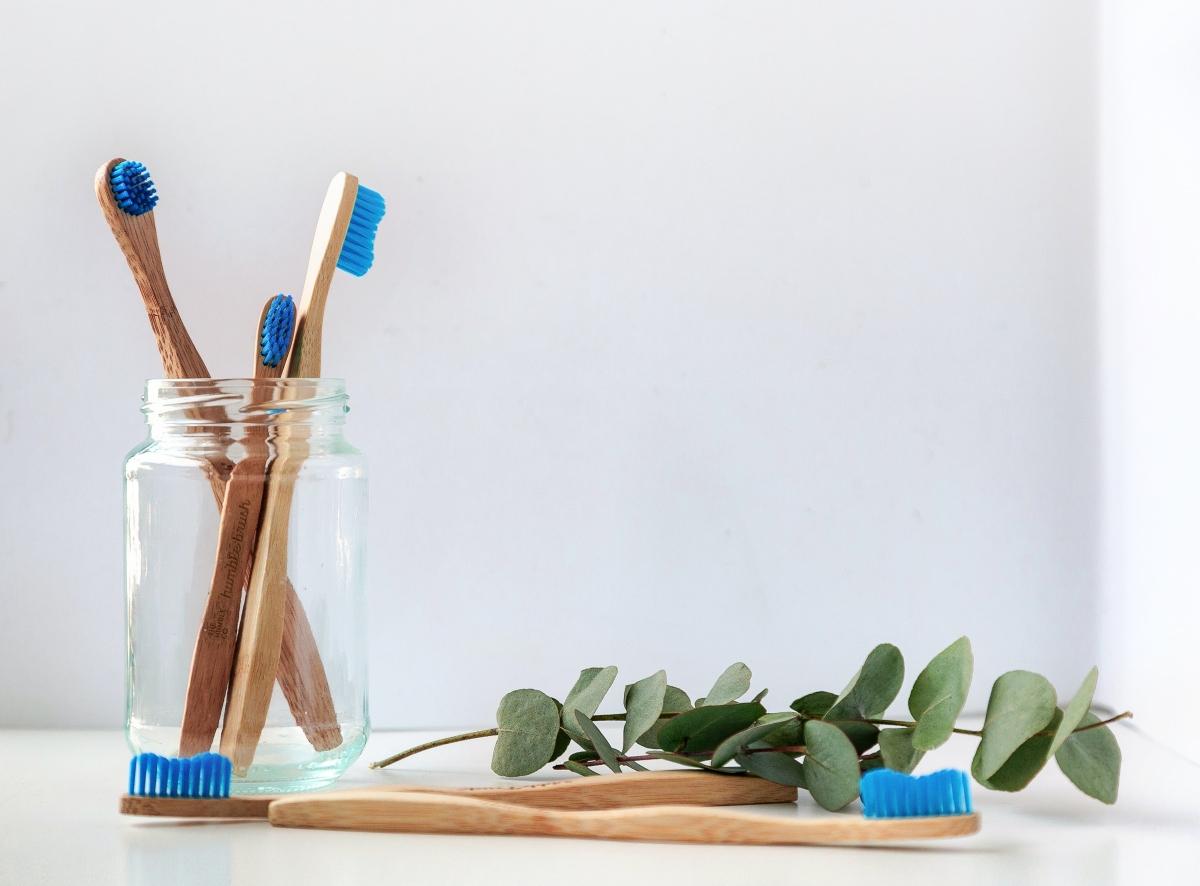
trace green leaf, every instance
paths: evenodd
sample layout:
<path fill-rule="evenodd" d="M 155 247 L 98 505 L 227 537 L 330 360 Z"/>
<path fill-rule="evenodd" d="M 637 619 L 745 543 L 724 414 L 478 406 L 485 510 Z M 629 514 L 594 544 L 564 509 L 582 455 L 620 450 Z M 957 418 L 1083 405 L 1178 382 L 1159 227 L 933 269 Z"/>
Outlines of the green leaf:
<path fill-rule="evenodd" d="M 667 683 L 665 670 L 659 670 L 655 674 L 627 686 L 624 695 L 626 714 L 623 733 L 622 751 L 627 752 L 645 732 L 655 725 L 663 712 Z"/>
<path fill-rule="evenodd" d="M 648 771 L 647 768 L 636 761 L 631 760 L 622 761 L 622 765 L 636 771 Z"/>
<path fill-rule="evenodd" d="M 737 763 L 752 774 L 775 783 L 799 787 L 806 787 L 803 765 L 786 754 L 778 752 L 762 752 L 753 754 L 739 753 L 735 758 Z"/>
<path fill-rule="evenodd" d="M 881 717 L 899 692 L 903 682 L 904 672 L 903 658 L 898 648 L 891 644 L 877 645 L 869 654 L 862 666 L 827 712 L 823 719 L 831 721 L 841 719 L 868 719 Z"/>
<path fill-rule="evenodd" d="M 848 738 L 832 724 L 814 720 L 805 724 L 805 733 L 807 753 L 803 767 L 806 784 L 814 799 L 825 809 L 835 811 L 844 807 L 858 796 L 859 774 L 858 756 Z"/>
<path fill-rule="evenodd" d="M 1056 696 L 1053 686 L 1041 675 L 1027 671 L 1015 670 L 1002 675 L 994 682 L 989 699 L 983 730 L 983 735 L 972 765 L 972 774 L 982 781 L 990 779 L 1019 747 L 1049 724 L 1056 711 Z"/>
<path fill-rule="evenodd" d="M 557 734 L 554 748 L 551 755 L 550 761 L 558 759 L 567 749 L 571 741 L 571 736 L 560 727 Z M 562 707 L 562 703 L 552 697 L 557 709 L 561 724 Z"/>
<path fill-rule="evenodd" d="M 886 729 L 879 732 L 878 739 L 883 763 L 890 769 L 906 773 L 911 773 L 924 755 L 924 751 L 914 748 L 914 728 Z"/>
<path fill-rule="evenodd" d="M 1042 769 L 1050 758 L 1053 733 L 1062 720 L 1062 712 L 1056 708 L 1047 727 L 1020 745 L 995 773 L 988 777 L 981 777 L 977 770 L 976 763 L 978 754 L 972 764 L 972 773 L 976 780 L 985 787 L 994 790 L 1014 792 L 1024 789 Z"/>
<path fill-rule="evenodd" d="M 722 766 L 730 760 L 741 750 L 777 728 L 775 723 L 760 724 L 749 727 L 734 734 L 723 740 L 713 752 L 710 762 L 712 766 Z"/>
<path fill-rule="evenodd" d="M 612 771 L 619 773 L 622 769 L 617 759 L 618 754 L 595 724 L 585 715 L 580 711 L 576 711 L 574 715 L 577 727 L 595 749 L 598 755 Z"/>
<path fill-rule="evenodd" d="M 676 763 L 724 775 L 736 775 L 741 774 L 741 769 L 723 768 L 713 767 L 697 759 L 683 755 L 664 751 L 656 751 L 649 754 L 652 758 Z"/>
<path fill-rule="evenodd" d="M 555 747 L 559 725 L 557 706 L 552 698 L 535 689 L 520 689 L 508 693 L 502 698 L 497 711 L 498 737 L 494 749 L 491 766 L 497 775 L 513 777 L 531 774 L 547 764 Z"/>
<path fill-rule="evenodd" d="M 913 747 L 924 752 L 941 746 L 948 739 L 965 704 L 973 673 L 973 654 L 969 639 L 963 636 L 936 655 L 918 676 L 909 695 L 908 706 L 912 717 L 917 721 L 912 740 Z"/>
<path fill-rule="evenodd" d="M 1058 750 L 1055 756 L 1059 767 L 1071 782 L 1084 793 L 1106 804 L 1113 804 L 1117 800 L 1121 763 L 1121 751 L 1111 730 L 1106 725 L 1071 734 Z M 1090 711 L 1083 719 L 1082 726 L 1088 726 L 1101 721 Z"/>
<path fill-rule="evenodd" d="M 761 703 L 764 698 L 765 698 L 769 691 L 768 689 L 764 688 L 754 696 L 751 700 L 752 702 Z"/>
<path fill-rule="evenodd" d="M 586 739 L 576 726 L 575 713 L 581 711 L 589 718 L 594 715 L 599 705 L 611 687 L 617 674 L 617 667 L 610 666 L 602 668 L 585 668 L 563 702 L 562 726 L 575 741 L 585 742 Z"/>
<path fill-rule="evenodd" d="M 759 723 L 770 723 L 776 726 L 774 730 L 763 736 L 758 743 L 764 746 L 777 747 L 798 746 L 803 744 L 803 721 L 796 715 L 785 712 L 769 713 L 759 719 Z"/>
<path fill-rule="evenodd" d="M 1094 666 L 1086 676 L 1082 684 L 1063 711 L 1063 715 L 1052 741 L 1049 753 L 1054 755 L 1080 724 L 1089 711 L 1098 679 L 1098 669 Z"/>
<path fill-rule="evenodd" d="M 735 701 L 749 690 L 751 682 L 751 671 L 744 663 L 736 662 L 728 667 L 718 678 L 712 688 L 704 698 L 697 701 L 697 706 L 713 706 L 720 705 Z"/>
<path fill-rule="evenodd" d="M 821 719 L 826 716 L 837 698 L 833 692 L 819 691 L 803 696 L 792 703 L 791 707 L 803 717 L 815 719 Z M 879 731 L 878 727 L 873 724 L 846 720 L 833 723 L 845 733 L 859 753 L 863 753 L 877 743 Z"/>
<path fill-rule="evenodd" d="M 795 700 L 790 706 L 795 711 L 803 716 L 815 719 L 822 719 L 838 698 L 834 693 L 825 691 L 817 691 L 805 695 Z"/>
<path fill-rule="evenodd" d="M 726 738 L 752 725 L 765 711 L 761 704 L 753 703 L 736 704 L 697 708 L 680 714 L 668 721 L 659 731 L 658 737 L 664 751 L 694 753 L 712 750 Z"/>
<path fill-rule="evenodd" d="M 668 684 L 665 694 L 663 708 L 663 714 L 673 714 L 691 710 L 693 706 L 687 694 L 677 687 Z M 658 737 L 659 730 L 670 720 L 664 717 L 660 719 L 649 729 L 644 732 L 637 740 L 637 744 L 649 749 L 657 749 L 661 747 Z"/>
<path fill-rule="evenodd" d="M 577 774 L 583 776 L 594 776 L 598 774 L 588 767 L 582 764 L 572 760 L 568 760 L 563 763 L 564 768 Z"/>

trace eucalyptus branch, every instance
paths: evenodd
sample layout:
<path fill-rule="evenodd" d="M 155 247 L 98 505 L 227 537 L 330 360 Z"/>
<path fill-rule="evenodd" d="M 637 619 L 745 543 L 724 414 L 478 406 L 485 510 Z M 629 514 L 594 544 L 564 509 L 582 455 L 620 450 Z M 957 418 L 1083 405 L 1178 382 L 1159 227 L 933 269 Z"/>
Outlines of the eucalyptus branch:
<path fill-rule="evenodd" d="M 904 687 L 905 667 L 900 651 L 889 643 L 876 646 L 842 692 L 814 691 L 793 700 L 786 711 L 769 714 L 762 703 L 766 690 L 751 697 L 751 670 L 739 661 L 725 670 L 706 694 L 696 699 L 668 682 L 665 670 L 623 687 L 624 712 L 593 714 L 616 682 L 616 667 L 585 668 L 561 702 L 537 689 L 517 689 L 501 698 L 495 727 L 432 740 L 370 764 L 376 770 L 430 749 L 477 738 L 496 737 L 491 767 L 499 776 L 526 776 L 548 765 L 586 775 L 591 766 L 642 768 L 640 762 L 658 759 L 687 765 L 709 761 L 705 768 L 734 773 L 743 771 L 787 785 L 807 784 L 816 802 L 829 809 L 839 809 L 857 796 L 862 772 L 880 766 L 910 774 L 924 756 L 957 734 L 980 740 L 970 772 L 984 788 L 1012 791 L 1028 785 L 1053 756 L 1062 772 L 1084 793 L 1109 804 L 1116 800 L 1121 754 L 1109 725 L 1132 716 L 1128 710 L 1103 719 L 1091 710 L 1098 674 L 1094 667 L 1071 696 L 1061 696 L 1044 676 L 1019 669 L 1002 674 L 992 685 L 984 725 L 976 730 L 958 726 L 973 676 L 973 651 L 964 636 L 937 654 L 917 676 L 906 699 L 911 720 L 884 717 Z M 596 723 L 624 722 L 619 752 Z M 822 777 L 806 780 L 803 768 L 818 766 Z M 583 749 L 559 763 L 573 742 Z M 634 744 L 657 752 L 631 752 Z"/>

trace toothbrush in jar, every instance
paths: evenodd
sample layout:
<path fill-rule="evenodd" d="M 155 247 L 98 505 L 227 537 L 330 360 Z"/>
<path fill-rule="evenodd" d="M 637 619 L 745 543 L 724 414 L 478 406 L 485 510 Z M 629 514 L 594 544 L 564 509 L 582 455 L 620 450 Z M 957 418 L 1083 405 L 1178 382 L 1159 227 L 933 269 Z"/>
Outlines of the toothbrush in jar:
<path fill-rule="evenodd" d="M 307 443 L 296 437 L 292 429 L 282 426 L 275 440 L 277 454 L 270 468 L 267 496 L 262 513 L 252 572 L 248 588 L 221 740 L 221 753 L 231 759 L 234 772 L 242 776 L 248 769 L 267 717 L 273 676 L 278 668 L 285 633 L 286 569 L 288 554 L 288 525 L 296 477 L 308 451 Z M 285 377 L 311 379 L 319 377 L 324 308 L 336 268 L 360 277 L 372 267 L 374 236 L 386 209 L 382 195 L 359 184 L 357 177 L 344 172 L 336 174 L 329 187 L 318 220 Z"/>

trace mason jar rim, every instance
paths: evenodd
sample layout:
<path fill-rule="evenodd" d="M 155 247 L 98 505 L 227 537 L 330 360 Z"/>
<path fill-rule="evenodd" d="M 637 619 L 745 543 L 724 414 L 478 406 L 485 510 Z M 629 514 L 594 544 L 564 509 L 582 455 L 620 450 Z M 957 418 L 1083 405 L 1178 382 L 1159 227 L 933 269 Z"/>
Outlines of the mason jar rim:
<path fill-rule="evenodd" d="M 349 409 L 344 379 L 329 377 L 299 378 L 266 378 L 231 377 L 183 379 L 154 378 L 146 380 L 141 409 L 148 423 L 154 426 L 197 427 L 231 424 L 255 423 L 260 424 L 340 423 Z"/>

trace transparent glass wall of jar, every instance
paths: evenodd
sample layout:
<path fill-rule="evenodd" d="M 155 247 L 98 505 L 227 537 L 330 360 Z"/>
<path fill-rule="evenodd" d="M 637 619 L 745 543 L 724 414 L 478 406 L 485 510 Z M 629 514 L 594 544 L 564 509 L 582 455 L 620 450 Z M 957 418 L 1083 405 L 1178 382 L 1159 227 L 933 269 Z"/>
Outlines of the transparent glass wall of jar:
<path fill-rule="evenodd" d="M 368 480 L 363 456 L 344 437 L 348 400 L 340 379 L 317 379 L 150 380 L 147 384 L 143 407 L 148 429 L 147 439 L 130 453 L 125 464 L 126 617 L 127 629 L 127 738 L 132 751 L 177 756 L 192 663 L 218 564 L 218 526 L 227 480 L 238 465 L 252 495 L 260 495 L 265 513 L 270 485 L 288 482 L 282 464 L 295 465 L 290 509 L 273 517 L 286 525 L 285 571 L 290 587 L 277 678 L 249 770 L 234 779 L 234 793 L 304 790 L 330 784 L 359 756 L 368 736 L 364 579 Z M 222 555 L 240 544 L 255 545 L 256 526 L 236 527 Z M 241 577 L 236 588 L 232 630 L 246 589 Z M 220 750 L 223 722 L 212 737 L 211 750 Z"/>

